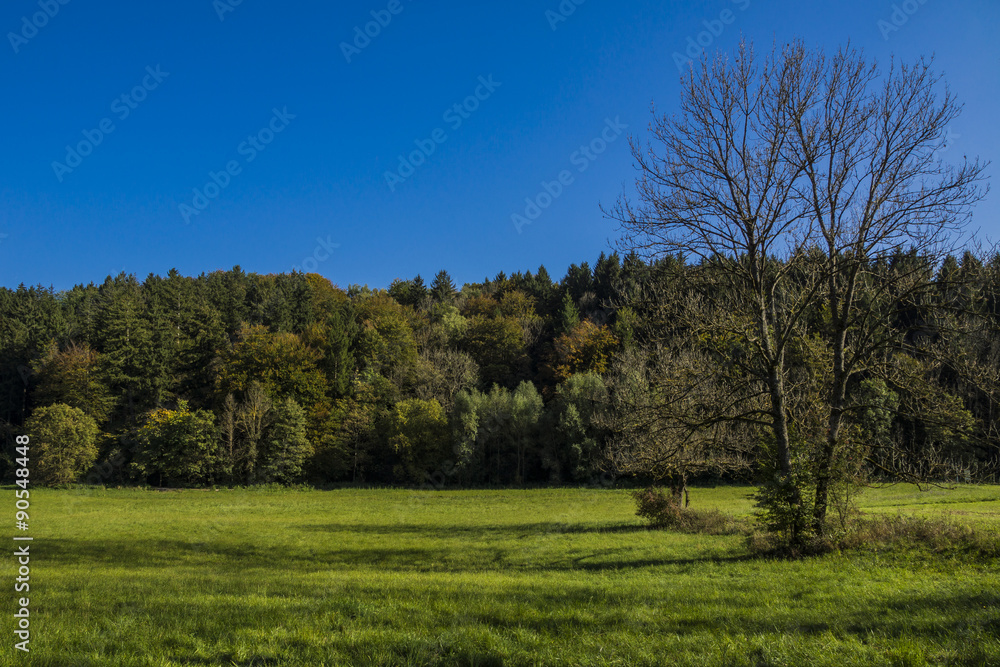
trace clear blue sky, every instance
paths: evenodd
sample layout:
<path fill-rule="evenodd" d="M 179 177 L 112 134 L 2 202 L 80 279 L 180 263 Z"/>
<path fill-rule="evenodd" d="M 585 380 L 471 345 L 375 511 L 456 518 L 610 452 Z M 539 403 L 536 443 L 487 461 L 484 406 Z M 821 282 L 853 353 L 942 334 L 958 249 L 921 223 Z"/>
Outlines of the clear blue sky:
<path fill-rule="evenodd" d="M 733 15 L 707 48 L 732 50 L 742 33 L 764 47 L 796 37 L 831 50 L 849 40 L 882 60 L 932 54 L 967 110 L 954 128 L 954 152 L 996 161 L 1000 156 L 997 116 L 1000 70 L 1000 4 L 994 0 L 907 0 L 912 14 L 900 28 L 884 35 L 878 21 L 892 21 L 893 1 L 724 0 L 669 2 L 658 0 L 586 0 L 552 28 L 560 0 L 472 2 L 418 0 L 329 2 L 245 0 L 176 0 L 162 3 L 68 0 L 7 0 L 0 11 L 0 118 L 4 134 L 0 171 L 0 285 L 41 284 L 63 289 L 124 271 L 141 277 L 175 268 L 188 275 L 235 266 L 262 274 L 312 268 L 344 287 L 352 282 L 386 287 L 394 277 L 426 276 L 446 267 L 459 283 L 544 265 L 557 277 L 572 263 L 595 259 L 614 237 L 616 228 L 599 212 L 635 180 L 626 138 L 605 127 L 607 118 L 629 125 L 625 133 L 644 136 L 653 101 L 662 112 L 676 109 L 679 76 L 672 56 L 728 9 Z M 510 219 L 565 169 L 575 178 L 537 219 L 518 233 Z M 435 151 L 392 191 L 384 174 L 427 139 Z M 1000 237 L 1000 196 L 995 192 L 978 209 L 975 225 L 989 238 Z M 343 47 L 373 16 L 392 20 L 347 62 Z M 192 192 L 210 183 L 210 171 L 226 184 L 198 215 L 182 216 L 180 205 L 205 205 Z M 67 148 L 97 138 L 102 125 L 113 128 L 87 156 L 67 156 Z M 615 139 L 593 160 L 575 152 L 603 135 Z M 444 112 L 479 92 L 470 112 Z"/>

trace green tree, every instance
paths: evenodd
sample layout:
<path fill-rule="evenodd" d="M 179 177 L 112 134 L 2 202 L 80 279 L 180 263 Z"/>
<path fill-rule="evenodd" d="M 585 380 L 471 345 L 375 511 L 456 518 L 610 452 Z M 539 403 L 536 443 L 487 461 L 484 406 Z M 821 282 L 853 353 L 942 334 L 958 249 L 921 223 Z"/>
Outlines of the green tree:
<path fill-rule="evenodd" d="M 318 367 L 322 354 L 304 344 L 298 335 L 291 333 L 272 333 L 261 325 L 242 328 L 237 343 L 220 355 L 216 383 L 218 395 L 224 396 L 230 393 L 244 394 L 253 382 L 259 382 L 269 395 L 292 398 L 301 405 L 311 407 L 324 399 L 327 391 L 326 377 Z"/>
<path fill-rule="evenodd" d="M 264 436 L 259 456 L 257 471 L 259 478 L 265 481 L 289 484 L 297 481 L 301 478 L 306 461 L 313 452 L 313 447 L 307 437 L 307 420 L 305 411 L 290 397 L 277 402 L 270 417 L 271 423 Z"/>
<path fill-rule="evenodd" d="M 360 326 L 356 352 L 361 370 L 389 377 L 396 376 L 405 376 L 410 373 L 417 357 L 417 347 L 412 326 L 403 307 L 383 291 L 358 300 L 354 305 Z"/>
<path fill-rule="evenodd" d="M 54 342 L 32 366 L 36 376 L 35 400 L 42 405 L 64 404 L 83 410 L 99 425 L 106 422 L 114 409 L 115 401 L 100 375 L 101 357 L 85 343 L 79 344 L 72 343 L 61 350 Z"/>
<path fill-rule="evenodd" d="M 153 330 L 145 316 L 146 306 L 141 286 L 133 276 L 123 274 L 114 279 L 109 277 L 101 287 L 96 318 L 97 349 L 101 354 L 101 371 L 121 409 L 117 420 L 131 426 L 137 423 L 139 414 L 165 399 L 169 380 L 166 370 L 165 351 L 159 348 Z"/>
<path fill-rule="evenodd" d="M 430 293 L 433 299 L 440 303 L 451 303 L 457 295 L 457 289 L 452 279 L 446 270 L 442 270 L 436 274 L 434 281 L 432 283 Z"/>
<path fill-rule="evenodd" d="M 236 455 L 231 461 L 231 468 L 236 476 L 248 482 L 254 482 L 258 480 L 257 467 L 260 453 L 265 435 L 271 423 L 273 403 L 272 398 L 260 382 L 252 381 L 242 400 L 236 407 L 233 415 L 236 437 Z M 227 428 L 226 434 L 228 439 L 229 414 L 227 414 L 224 424 Z M 233 408 L 227 397 L 227 408 Z"/>
<path fill-rule="evenodd" d="M 199 281 L 203 283 L 206 296 L 214 311 L 218 313 L 225 328 L 226 333 L 231 337 L 235 337 L 239 331 L 250 318 L 247 306 L 247 295 L 249 284 L 249 278 L 238 265 L 230 271 L 216 271 L 204 277 Z"/>
<path fill-rule="evenodd" d="M 395 457 L 396 463 L 392 472 L 396 479 L 416 484 L 422 483 L 435 467 L 441 464 L 447 454 L 448 436 L 448 421 L 439 403 L 435 400 L 408 399 L 400 402 L 388 413 L 384 427 L 385 438 Z"/>
<path fill-rule="evenodd" d="M 557 329 L 559 333 L 567 333 L 573 330 L 580 322 L 580 314 L 575 302 L 568 290 L 564 294 L 560 311 Z"/>
<path fill-rule="evenodd" d="M 64 339 L 67 329 L 67 325 L 55 294 L 51 289 L 31 288 L 20 285 L 15 291 L 0 287 L 0 420 L 19 425 L 27 415 L 29 408 L 28 399 L 32 380 L 30 366 L 32 361 L 42 354 L 50 342 Z"/>
<path fill-rule="evenodd" d="M 561 381 L 567 379 L 574 374 L 591 372 L 602 374 L 607 371 L 618 342 L 607 327 L 599 327 L 588 320 L 581 322 L 555 340 L 554 345 L 553 375 Z"/>
<path fill-rule="evenodd" d="M 388 290 L 388 294 L 401 305 L 415 307 L 420 305 L 428 295 L 428 290 L 422 278 L 418 275 L 412 280 L 405 280 L 397 279 L 393 281 Z"/>
<path fill-rule="evenodd" d="M 488 317 L 476 316 L 470 320 L 462 340 L 462 348 L 469 353 L 480 368 L 480 378 L 483 385 L 499 384 L 506 387 L 514 387 L 519 382 L 527 378 L 530 370 L 530 359 L 524 339 L 524 332 L 518 319 L 511 317 Z"/>
<path fill-rule="evenodd" d="M 55 404 L 36 409 L 25 424 L 25 430 L 31 434 L 33 466 L 32 479 L 40 484 L 51 485 L 69 484 L 75 481 L 92 466 L 98 455 L 96 441 L 99 431 L 94 419 L 78 408 L 62 404 Z"/>
<path fill-rule="evenodd" d="M 425 400 L 437 400 L 448 414 L 450 411 L 454 397 L 459 391 L 473 388 L 478 385 L 479 374 L 477 365 L 470 355 L 462 351 L 445 348 L 435 348 L 421 354 L 416 370 L 413 390 L 417 398 Z"/>
<path fill-rule="evenodd" d="M 594 268 L 594 287 L 597 303 L 600 307 L 605 307 L 617 300 L 617 291 L 620 285 L 622 270 L 619 255 L 614 251 L 610 256 L 602 252 Z"/>
<path fill-rule="evenodd" d="M 180 401 L 176 410 L 156 409 L 147 414 L 137 432 L 138 449 L 133 464 L 137 473 L 157 485 L 200 485 L 213 482 L 218 472 L 220 453 L 220 439 L 214 416 L 210 412 L 202 410 L 191 411 L 185 401 Z"/>
<path fill-rule="evenodd" d="M 547 415 L 547 435 L 542 439 L 543 465 L 549 471 L 553 482 L 567 481 L 584 482 L 599 474 L 605 437 L 604 429 L 599 422 L 598 415 L 607 402 L 608 394 L 603 380 L 600 375 L 591 372 L 572 375 L 557 387 L 554 399 L 549 405 Z"/>
<path fill-rule="evenodd" d="M 303 341 L 310 347 L 321 351 L 323 356 L 318 365 L 327 376 L 331 397 L 340 398 L 348 394 L 356 366 L 353 348 L 359 332 L 359 328 L 353 307 L 346 293 L 336 288 L 326 279 L 311 273 L 307 278 L 313 290 L 313 308 L 316 313 L 317 319 L 302 336 Z"/>
<path fill-rule="evenodd" d="M 540 422 L 544 409 L 542 398 L 532 383 L 522 382 L 513 391 L 496 385 L 487 393 L 474 390 L 461 392 L 456 396 L 452 419 L 452 438 L 457 459 L 456 471 L 466 484 L 523 484 L 538 467 L 538 444 L 540 432 Z"/>
<path fill-rule="evenodd" d="M 580 303 L 586 293 L 594 291 L 594 277 L 588 262 L 584 262 L 580 265 L 574 264 L 570 266 L 561 284 L 563 291 L 568 293 L 570 297 L 575 303 Z"/>

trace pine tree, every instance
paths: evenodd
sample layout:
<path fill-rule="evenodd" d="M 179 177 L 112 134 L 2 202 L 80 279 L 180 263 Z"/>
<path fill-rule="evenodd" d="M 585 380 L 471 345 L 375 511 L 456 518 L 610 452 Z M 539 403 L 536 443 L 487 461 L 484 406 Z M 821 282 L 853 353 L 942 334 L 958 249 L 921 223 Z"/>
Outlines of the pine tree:
<path fill-rule="evenodd" d="M 579 311 L 568 289 L 564 295 L 562 302 L 562 306 L 559 318 L 559 333 L 567 333 L 573 330 L 580 322 L 580 316 Z"/>
<path fill-rule="evenodd" d="M 621 273 L 620 258 L 616 252 L 608 256 L 602 252 L 594 268 L 594 289 L 599 307 L 608 307 L 615 297 L 615 291 L 620 281 Z"/>
<path fill-rule="evenodd" d="M 457 290 L 452 279 L 445 269 L 437 273 L 431 287 L 431 295 L 434 300 L 441 303 L 450 303 L 457 294 Z"/>
<path fill-rule="evenodd" d="M 162 350 L 156 349 L 154 336 L 144 312 L 146 308 L 141 287 L 134 276 L 122 274 L 113 279 L 109 277 L 100 289 L 100 309 L 97 316 L 98 328 L 98 350 L 101 354 L 102 371 L 115 397 L 121 399 L 121 408 L 125 411 L 120 416 L 130 425 L 134 425 L 139 414 L 161 402 L 164 387 L 161 382 L 166 370 L 162 357 Z"/>

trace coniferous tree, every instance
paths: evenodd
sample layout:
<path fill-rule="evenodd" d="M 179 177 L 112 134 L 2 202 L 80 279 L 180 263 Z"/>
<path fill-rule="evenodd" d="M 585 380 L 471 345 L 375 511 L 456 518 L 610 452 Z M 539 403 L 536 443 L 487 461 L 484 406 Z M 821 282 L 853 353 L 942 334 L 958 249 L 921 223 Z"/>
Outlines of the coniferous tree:
<path fill-rule="evenodd" d="M 431 295 L 434 300 L 440 303 L 451 303 L 458 292 L 453 281 L 449 274 L 445 269 L 436 274 L 435 278 L 431 286 Z"/>
<path fill-rule="evenodd" d="M 580 313 L 568 289 L 564 295 L 559 316 L 557 331 L 563 334 L 568 333 L 574 329 L 580 322 Z"/>

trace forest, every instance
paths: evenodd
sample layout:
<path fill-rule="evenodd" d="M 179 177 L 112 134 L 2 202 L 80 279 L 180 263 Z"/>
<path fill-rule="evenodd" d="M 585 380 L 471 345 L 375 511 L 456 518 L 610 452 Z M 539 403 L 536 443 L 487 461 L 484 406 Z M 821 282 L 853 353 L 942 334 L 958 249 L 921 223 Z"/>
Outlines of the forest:
<path fill-rule="evenodd" d="M 738 467 L 732 455 L 680 454 L 668 449 L 669 434 L 647 446 L 664 460 L 634 456 L 634 444 L 659 431 L 649 420 L 637 426 L 637 415 L 656 415 L 665 434 L 676 417 L 669 381 L 692 369 L 664 350 L 713 350 L 719 367 L 739 363 L 740 346 L 704 340 L 680 313 L 693 307 L 682 274 L 712 269 L 675 258 L 650 262 L 614 253 L 574 266 L 557 282 L 545 271 L 505 274 L 457 289 L 445 270 L 428 285 L 421 277 L 395 281 L 386 291 L 353 285 L 345 292 L 317 274 L 256 275 L 237 268 L 194 277 L 122 275 L 62 292 L 37 287 L 0 290 L 0 414 L 8 471 L 12 465 L 14 434 L 29 432 L 43 452 L 36 482 L 171 486 L 275 483 L 485 486 L 595 483 L 617 475 L 658 482 L 688 466 L 692 475 L 755 475 L 754 436 L 750 433 Z M 904 474 L 886 456 L 919 452 L 918 460 L 960 460 L 966 473 L 997 463 L 998 395 L 976 379 L 995 372 L 1000 344 L 1000 255 L 984 262 L 968 252 L 934 267 L 911 253 L 884 258 L 876 271 L 923 270 L 929 278 L 927 293 L 903 296 L 884 325 L 895 345 L 884 353 L 898 371 L 897 385 L 874 376 L 855 378 L 857 392 L 871 402 L 859 417 L 869 441 L 892 446 L 866 453 L 872 475 Z M 815 373 L 821 351 L 802 348 L 788 362 L 800 377 Z M 816 312 L 809 326 L 822 329 L 822 312 Z"/>
<path fill-rule="evenodd" d="M 607 438 L 595 415 L 607 392 L 604 379 L 620 351 L 634 347 L 634 315 L 609 306 L 626 284 L 641 281 L 651 268 L 635 257 L 602 256 L 594 268 L 576 265 L 557 283 L 545 272 L 503 275 L 458 289 L 444 270 L 427 286 L 421 278 L 395 281 L 386 291 L 354 286 L 344 291 L 317 274 L 254 275 L 238 269 L 189 278 L 174 272 L 140 281 L 127 274 L 60 293 L 40 288 L 2 289 L 2 418 L 7 439 L 20 430 L 71 429 L 79 445 L 44 470 L 50 483 L 94 480 L 110 484 L 200 485 L 280 482 L 422 484 L 432 475 L 451 484 L 488 485 L 588 481 L 600 472 L 600 451 Z"/>

